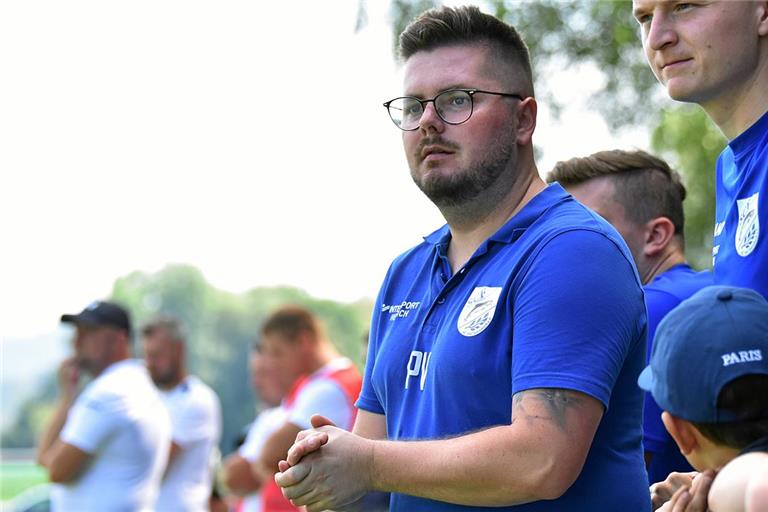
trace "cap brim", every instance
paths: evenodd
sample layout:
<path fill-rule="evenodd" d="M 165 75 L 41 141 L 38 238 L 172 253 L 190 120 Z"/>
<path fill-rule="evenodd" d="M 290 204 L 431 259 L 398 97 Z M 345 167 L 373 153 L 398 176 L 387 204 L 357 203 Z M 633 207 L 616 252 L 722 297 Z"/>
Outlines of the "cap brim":
<path fill-rule="evenodd" d="M 66 323 L 80 324 L 95 325 L 99 325 L 104 324 L 97 319 L 93 318 L 86 314 L 82 313 L 76 315 L 72 314 L 65 314 L 61 316 L 61 322 Z"/>
<path fill-rule="evenodd" d="M 655 377 L 652 370 L 651 366 L 649 365 L 641 372 L 638 378 L 637 382 L 640 388 L 646 391 L 652 391 L 655 381 Z"/>
<path fill-rule="evenodd" d="M 64 314 L 63 316 L 62 314 L 60 321 L 64 323 L 76 323 L 80 320 L 78 315 L 68 314 Z"/>

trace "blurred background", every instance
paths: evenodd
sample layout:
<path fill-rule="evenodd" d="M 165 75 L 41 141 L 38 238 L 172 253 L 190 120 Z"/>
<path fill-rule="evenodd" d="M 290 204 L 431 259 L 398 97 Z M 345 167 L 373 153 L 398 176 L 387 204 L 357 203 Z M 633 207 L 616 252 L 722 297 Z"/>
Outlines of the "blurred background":
<path fill-rule="evenodd" d="M 95 298 L 113 298 L 129 307 L 137 325 L 159 312 L 180 316 L 190 332 L 190 369 L 219 392 L 225 416 L 221 452 L 231 452 L 235 438 L 253 417 L 257 401 L 247 382 L 247 352 L 262 319 L 278 304 L 300 303 L 318 312 L 341 351 L 361 364 L 362 346 L 377 288 L 391 260 L 442 224 L 442 217 L 410 181 L 400 140 L 381 103 L 401 94 L 402 70 L 395 57 L 396 35 L 415 14 L 440 2 L 417 0 L 360 0 L 268 2 L 137 1 L 132 2 L 76 1 L 5 2 L 0 7 L 0 243 L 3 247 L 0 268 L 0 500 L 6 500 L 44 478 L 32 460 L 35 441 L 56 397 L 55 368 L 70 352 L 71 331 L 58 324 L 61 313 L 76 313 Z M 540 173 L 546 174 L 555 162 L 605 149 L 646 149 L 666 158 L 685 176 L 690 195 L 686 201 L 688 257 L 698 268 L 710 267 L 714 196 L 714 160 L 726 142 L 698 108 L 670 102 L 645 63 L 629 0 L 529 1 L 477 1 L 478 6 L 517 26 L 532 50 L 540 114 L 535 139 Z"/>

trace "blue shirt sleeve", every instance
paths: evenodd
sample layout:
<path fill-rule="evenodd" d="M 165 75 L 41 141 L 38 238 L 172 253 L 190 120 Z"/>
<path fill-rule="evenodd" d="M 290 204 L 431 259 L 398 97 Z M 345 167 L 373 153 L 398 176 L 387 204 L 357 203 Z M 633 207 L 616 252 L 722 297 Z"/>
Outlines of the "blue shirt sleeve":
<path fill-rule="evenodd" d="M 627 249 L 600 232 L 585 230 L 573 230 L 555 236 L 538 251 L 514 295 L 514 341 L 512 351 L 512 393 L 535 388 L 564 388 L 582 392 L 600 400 L 607 409 L 612 390 L 629 351 L 638 343 L 645 344 L 645 328 L 646 316 L 642 288 Z"/>
<path fill-rule="evenodd" d="M 369 343 L 368 347 L 361 391 L 355 406 L 360 409 L 379 414 L 385 414 L 384 408 L 382 403 L 375 391 L 372 381 L 373 368 L 377 357 L 379 346 L 379 337 L 378 327 L 380 323 L 379 318 L 381 313 L 380 309 L 383 294 L 390 277 L 392 267 L 390 267 L 380 291 L 374 304 L 370 331 L 369 332 Z"/>

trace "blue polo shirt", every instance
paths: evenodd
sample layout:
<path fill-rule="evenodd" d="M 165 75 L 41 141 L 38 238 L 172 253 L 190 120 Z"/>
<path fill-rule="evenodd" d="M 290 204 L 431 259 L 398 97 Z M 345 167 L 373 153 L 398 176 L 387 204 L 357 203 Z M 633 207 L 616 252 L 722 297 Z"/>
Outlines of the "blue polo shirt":
<path fill-rule="evenodd" d="M 532 199 L 525 207 L 479 247 L 466 265 L 453 275 L 446 255 L 451 233 L 446 225 L 394 261 L 384 281 L 372 321 L 369 350 L 363 387 L 357 407 L 386 416 L 388 438 L 396 440 L 433 439 L 459 435 L 493 426 L 511 424 L 512 394 L 532 388 L 564 388 L 592 395 L 606 407 L 581 475 L 560 499 L 512 507 L 494 508 L 461 506 L 398 494 L 392 496 L 391 511 L 446 511 L 489 510 L 540 511 L 651 510 L 641 443 L 642 394 L 635 382 L 645 362 L 646 320 L 642 289 L 630 254 L 617 232 L 601 218 L 577 202 L 557 184 L 552 184 Z"/>
<path fill-rule="evenodd" d="M 713 285 L 713 277 L 710 271 L 698 272 L 685 263 L 674 266 L 658 276 L 644 287 L 648 318 L 648 328 L 647 361 L 652 353 L 652 344 L 656 329 L 663 317 L 683 301 L 701 289 Z M 651 393 L 647 392 L 645 398 L 643 421 L 643 442 L 645 451 L 654 453 L 648 471 L 649 484 L 665 480 L 672 471 L 680 472 L 693 471 L 693 469 L 681 453 L 677 445 L 665 428 L 661 419 L 662 410 L 656 403 Z"/>
<path fill-rule="evenodd" d="M 750 288 L 768 298 L 768 238 L 765 233 L 768 228 L 768 113 L 766 113 L 758 121 L 728 144 L 719 157 L 716 170 L 716 221 L 713 246 L 713 256 L 715 283 Z"/>

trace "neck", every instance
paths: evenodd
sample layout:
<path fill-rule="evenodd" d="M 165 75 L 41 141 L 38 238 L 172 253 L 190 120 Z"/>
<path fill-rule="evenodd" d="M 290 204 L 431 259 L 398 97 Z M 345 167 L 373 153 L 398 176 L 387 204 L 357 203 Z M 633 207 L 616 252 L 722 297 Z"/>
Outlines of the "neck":
<path fill-rule="evenodd" d="M 640 276 L 643 285 L 650 283 L 654 279 L 674 266 L 686 262 L 685 257 L 681 250 L 674 248 L 664 253 L 651 262 L 651 264 L 644 270 Z"/>
<path fill-rule="evenodd" d="M 729 462 L 739 455 L 740 450 L 738 449 L 723 445 L 715 444 L 711 444 L 708 450 L 705 461 L 704 461 L 708 468 L 719 470 Z"/>
<path fill-rule="evenodd" d="M 729 92 L 727 96 L 710 101 L 701 103 L 702 107 L 719 128 L 729 141 L 733 140 L 755 123 L 763 115 L 768 111 L 768 66 L 768 57 L 765 57 L 752 76 L 738 86 L 738 90 Z"/>
<path fill-rule="evenodd" d="M 176 377 L 173 381 L 166 383 L 161 384 L 157 384 L 157 387 L 161 389 L 166 391 L 171 390 L 178 386 L 187 376 L 188 374 L 184 368 L 181 368 Z"/>
<path fill-rule="evenodd" d="M 93 375 L 94 377 L 98 377 L 100 375 L 109 367 L 114 364 L 125 360 L 130 358 L 130 353 L 113 356 L 103 361 L 99 368 L 94 368 Z"/>
<path fill-rule="evenodd" d="M 333 347 L 329 342 L 320 342 L 320 346 L 315 356 L 310 362 L 307 369 L 307 374 L 312 374 L 326 365 L 335 359 L 339 357 L 339 353 Z"/>
<path fill-rule="evenodd" d="M 448 249 L 448 257 L 453 273 L 457 272 L 469 259 L 479 246 L 525 206 L 533 197 L 547 187 L 540 177 L 531 158 L 529 165 L 515 172 L 512 179 L 503 184 L 503 194 L 491 190 L 475 199 L 471 205 L 461 205 L 461 214 L 457 211 L 441 209 L 451 231 L 451 239 Z"/>

